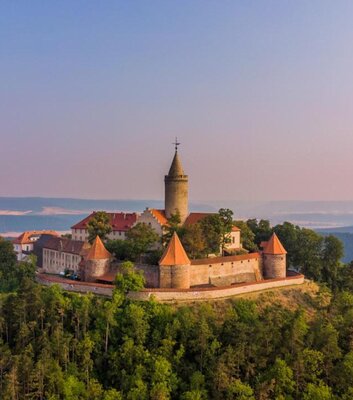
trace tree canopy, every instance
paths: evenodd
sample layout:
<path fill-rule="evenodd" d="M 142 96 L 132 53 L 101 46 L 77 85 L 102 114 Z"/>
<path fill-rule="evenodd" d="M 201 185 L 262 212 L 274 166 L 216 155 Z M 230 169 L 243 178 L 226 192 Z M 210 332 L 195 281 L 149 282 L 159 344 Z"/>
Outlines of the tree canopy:
<path fill-rule="evenodd" d="M 108 214 L 104 211 L 99 211 L 94 213 L 94 214 L 87 224 L 88 234 L 88 241 L 92 244 L 96 237 L 97 236 L 101 237 L 102 242 L 106 240 L 108 235 L 112 232 L 112 228 Z"/>

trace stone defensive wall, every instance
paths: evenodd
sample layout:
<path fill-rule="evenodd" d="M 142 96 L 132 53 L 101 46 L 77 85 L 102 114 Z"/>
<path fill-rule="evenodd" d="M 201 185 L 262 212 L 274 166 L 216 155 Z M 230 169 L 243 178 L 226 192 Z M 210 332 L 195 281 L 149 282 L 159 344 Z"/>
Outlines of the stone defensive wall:
<path fill-rule="evenodd" d="M 115 285 L 104 284 L 89 282 L 84 282 L 71 280 L 54 275 L 41 273 L 36 275 L 37 282 L 47 286 L 50 286 L 56 284 L 60 286 L 64 290 L 82 293 L 86 293 L 90 292 L 101 295 L 111 297 Z"/>
<path fill-rule="evenodd" d="M 191 265 L 187 267 L 190 272 L 190 286 L 208 285 L 221 286 L 229 286 L 236 283 L 261 281 L 263 279 L 262 270 L 262 255 L 258 253 L 252 253 L 248 254 L 222 257 L 213 257 L 195 260 L 191 260 Z M 158 288 L 160 284 L 160 268 L 165 270 L 169 267 L 161 267 L 150 265 L 136 264 L 135 268 L 143 272 L 146 280 L 146 286 L 150 288 Z"/>
<path fill-rule="evenodd" d="M 265 290 L 273 289 L 287 286 L 300 285 L 304 283 L 304 275 L 296 274 L 285 278 L 263 280 L 258 282 L 238 284 L 226 287 L 222 287 L 181 289 L 145 289 L 139 292 L 130 292 L 128 296 L 130 299 L 142 301 L 147 301 L 152 298 L 162 302 L 189 301 L 221 299 L 224 298 L 229 298 L 238 295 Z"/>
<path fill-rule="evenodd" d="M 222 257 L 215 257 L 195 260 L 191 260 L 190 273 L 190 285 L 194 286 L 210 284 L 216 286 L 229 286 L 236 283 L 261 281 L 263 279 L 262 272 L 262 256 L 258 253 L 252 253 L 248 254 Z"/>
<path fill-rule="evenodd" d="M 237 284 L 225 287 L 205 287 L 186 289 L 144 289 L 139 292 L 130 292 L 128 296 L 131 299 L 141 301 L 148 301 L 152 297 L 161 302 L 187 301 L 219 299 L 232 297 L 237 295 L 289 286 L 304 284 L 304 275 L 292 273 L 285 278 L 271 279 L 248 283 Z M 37 274 L 37 281 L 42 284 L 49 286 L 57 283 L 64 290 L 82 293 L 86 293 L 91 292 L 100 295 L 107 296 L 111 296 L 114 286 L 112 285 L 88 282 L 73 281 L 53 275 L 43 274 Z"/>

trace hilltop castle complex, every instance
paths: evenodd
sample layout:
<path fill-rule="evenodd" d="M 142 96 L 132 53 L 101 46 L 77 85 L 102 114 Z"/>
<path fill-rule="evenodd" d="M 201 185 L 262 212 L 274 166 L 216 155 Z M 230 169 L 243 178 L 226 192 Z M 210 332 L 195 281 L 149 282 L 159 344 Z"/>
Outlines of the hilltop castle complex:
<path fill-rule="evenodd" d="M 174 233 L 161 258 L 158 265 L 137 264 L 136 268 L 143 272 L 145 277 L 147 290 L 160 291 L 171 291 L 200 290 L 205 291 L 226 288 L 235 288 L 241 285 L 247 285 L 266 284 L 271 286 L 272 281 L 280 286 L 286 282 L 286 251 L 275 234 L 266 242 L 262 242 L 260 252 L 196 259 L 190 259 L 176 233 Z M 98 236 L 90 247 L 86 241 L 88 236 L 87 224 L 94 213 L 72 227 L 72 235 L 74 240 L 56 237 L 51 237 L 43 247 L 43 272 L 58 274 L 68 267 L 73 270 L 80 277 L 81 281 L 108 284 L 112 283 L 119 268 L 118 264 L 106 249 L 101 240 Z M 143 223 L 152 227 L 158 234 L 162 235 L 169 218 L 177 213 L 180 215 L 181 224 L 188 225 L 198 223 L 210 213 L 189 213 L 188 200 L 189 183 L 176 148 L 172 163 L 168 173 L 164 178 L 165 186 L 165 209 L 154 209 L 148 208 L 142 213 L 109 213 L 112 230 L 110 237 L 124 239 L 126 231 L 138 223 Z M 230 233 L 230 238 L 228 250 L 239 250 L 241 246 L 241 231 L 235 226 Z M 260 289 L 247 289 L 251 291 Z"/>

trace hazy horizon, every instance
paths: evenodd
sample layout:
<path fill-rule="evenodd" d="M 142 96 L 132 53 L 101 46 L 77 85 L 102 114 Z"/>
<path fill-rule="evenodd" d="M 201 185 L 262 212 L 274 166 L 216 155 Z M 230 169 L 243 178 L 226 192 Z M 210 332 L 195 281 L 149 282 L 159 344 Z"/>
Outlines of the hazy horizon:
<path fill-rule="evenodd" d="M 349 185 L 353 169 L 351 150 L 353 146 L 353 25 L 350 18 L 353 12 L 353 3 L 349 1 L 247 2 L 212 2 L 199 0 L 172 2 L 158 0 L 129 2 L 118 1 L 92 2 L 64 0 L 58 3 L 35 0 L 0 3 L 0 196 L 47 197 L 105 199 L 164 199 L 163 177 L 168 171 L 174 152 L 172 143 L 176 135 L 181 142 L 180 153 L 184 168 L 190 179 L 190 198 L 191 202 L 238 201 L 346 201 L 353 200 L 353 185 Z"/>

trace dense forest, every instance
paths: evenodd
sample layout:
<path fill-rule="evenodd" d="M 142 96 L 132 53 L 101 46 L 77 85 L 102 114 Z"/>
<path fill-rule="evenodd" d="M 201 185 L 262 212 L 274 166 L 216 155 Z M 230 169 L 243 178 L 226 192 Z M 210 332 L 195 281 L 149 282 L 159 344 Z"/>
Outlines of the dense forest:
<path fill-rule="evenodd" d="M 339 263 L 341 246 L 335 239 L 319 238 L 307 230 L 285 224 L 274 228 L 287 247 L 289 265 L 298 265 L 320 284 L 306 284 L 304 288 L 270 292 L 247 299 L 241 298 L 220 302 L 179 305 L 167 305 L 154 302 L 133 302 L 126 298 L 127 285 L 119 284 L 112 298 L 63 292 L 58 286 L 44 287 L 35 282 L 35 269 L 33 261 L 17 263 L 10 243 L 0 238 L 0 399 L 5 400 L 31 399 L 100 400 L 156 400 L 173 399 L 192 400 L 215 399 L 263 400 L 267 399 L 346 400 L 353 398 L 353 266 Z M 244 239 L 256 246 L 271 229 L 266 222 L 250 220 L 244 228 Z"/>

